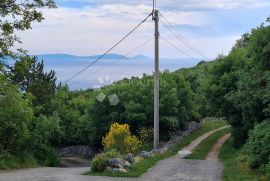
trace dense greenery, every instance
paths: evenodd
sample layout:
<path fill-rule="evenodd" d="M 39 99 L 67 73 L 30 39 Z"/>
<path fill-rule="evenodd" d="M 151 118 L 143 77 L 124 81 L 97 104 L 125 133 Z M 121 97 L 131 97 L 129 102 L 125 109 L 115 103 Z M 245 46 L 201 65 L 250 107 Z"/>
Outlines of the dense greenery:
<path fill-rule="evenodd" d="M 5 0 L 0 2 L 0 126 L 0 148 L 1 168 L 14 167 L 6 160 L 13 160 L 25 166 L 23 157 L 29 157 L 29 164 L 38 165 L 38 164 L 55 165 L 59 161 L 53 148 L 77 144 L 89 145 L 97 149 L 102 149 L 102 139 L 106 134 L 113 123 L 129 124 L 132 135 L 140 136 L 141 130 L 150 130 L 153 126 L 153 76 L 145 75 L 141 78 L 132 77 L 98 89 L 81 91 L 70 91 L 67 85 L 56 84 L 55 71 L 45 72 L 43 61 L 28 55 L 23 51 L 19 54 L 10 50 L 14 48 L 14 43 L 20 41 L 14 32 L 31 29 L 31 23 L 43 20 L 42 13 L 38 11 L 40 7 L 55 8 L 55 3 L 50 0 L 19 1 Z M 259 143 L 263 150 L 269 150 L 269 144 L 264 140 L 268 135 L 269 131 L 265 130 L 269 122 L 270 108 L 270 30 L 269 20 L 265 23 L 243 36 L 232 49 L 228 56 L 221 55 L 211 62 L 201 62 L 195 67 L 187 69 L 181 69 L 175 72 L 163 71 L 160 76 L 160 128 L 161 140 L 167 140 L 185 125 L 189 121 L 197 121 L 206 116 L 213 116 L 226 117 L 231 125 L 234 145 L 241 146 L 246 143 L 249 136 L 248 146 L 250 151 L 248 155 L 251 159 L 251 167 L 265 170 L 269 169 L 269 153 L 255 149 Z M 258 126 L 252 131 L 255 126 L 261 123 L 265 126 Z M 151 141 L 148 137 L 142 139 Z"/>
<path fill-rule="evenodd" d="M 270 152 L 270 122 L 266 121 L 257 125 L 254 130 L 250 132 L 250 134 L 247 145 L 247 151 L 250 157 L 251 167 L 254 168 L 260 168 L 263 172 L 269 176 L 270 176 L 270 156 L 269 158 Z"/>
<path fill-rule="evenodd" d="M 270 26 L 262 25 L 256 29 L 253 29 L 250 34 L 245 34 L 237 43 L 228 56 L 218 58 L 211 67 L 210 76 L 211 74 L 209 87 L 207 93 L 207 97 L 211 102 L 213 106 L 219 114 L 228 117 L 233 129 L 232 133 L 234 138 L 235 145 L 242 145 L 247 139 L 249 130 L 253 129 L 256 124 L 268 119 L 269 118 L 270 98 L 269 94 L 270 92 L 270 66 L 269 62 L 270 54 Z"/>
<path fill-rule="evenodd" d="M 249 164 L 249 160 L 247 154 L 243 148 L 240 149 L 238 148 L 233 147 L 233 139 L 229 139 L 222 148 L 221 151 L 219 155 L 220 160 L 223 162 L 224 166 L 223 180 L 226 181 L 268 181 L 269 179 L 265 176 L 261 175 L 261 174 L 250 169 Z"/>

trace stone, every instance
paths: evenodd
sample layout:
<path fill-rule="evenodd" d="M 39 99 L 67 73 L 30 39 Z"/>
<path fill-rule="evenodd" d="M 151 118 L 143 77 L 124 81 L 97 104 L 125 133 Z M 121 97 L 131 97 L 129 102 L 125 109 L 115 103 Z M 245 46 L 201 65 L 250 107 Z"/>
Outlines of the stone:
<path fill-rule="evenodd" d="M 121 168 L 118 170 L 123 173 L 127 173 L 129 171 L 125 170 L 127 169 Z"/>
<path fill-rule="evenodd" d="M 108 166 L 107 166 L 105 170 L 105 171 L 110 172 L 112 172 L 112 168 Z"/>
<path fill-rule="evenodd" d="M 152 152 L 150 152 L 142 151 L 140 155 L 141 157 L 145 158 L 149 158 L 154 156 L 155 154 Z"/>
<path fill-rule="evenodd" d="M 111 158 L 110 160 L 109 158 L 108 165 L 114 168 L 123 168 L 124 166 L 124 160 L 120 158 Z"/>
<path fill-rule="evenodd" d="M 183 151 L 179 151 L 178 154 L 183 155 L 188 155 L 192 153 L 191 151 L 187 150 L 181 150 Z"/>
<path fill-rule="evenodd" d="M 111 158 L 110 160 L 109 158 L 108 164 L 110 167 L 115 168 L 123 168 L 127 169 L 131 167 L 131 164 L 127 161 L 121 158 Z"/>
<path fill-rule="evenodd" d="M 134 164 L 135 163 L 135 159 L 133 155 L 133 154 L 130 153 L 124 156 L 125 157 L 125 161 L 126 159 L 130 164 Z"/>
<path fill-rule="evenodd" d="M 112 173 L 116 173 L 119 172 L 120 169 L 118 168 L 113 168 L 112 171 Z"/>
<path fill-rule="evenodd" d="M 128 161 L 124 161 L 123 166 L 125 168 L 130 168 L 131 166 L 131 165 Z"/>

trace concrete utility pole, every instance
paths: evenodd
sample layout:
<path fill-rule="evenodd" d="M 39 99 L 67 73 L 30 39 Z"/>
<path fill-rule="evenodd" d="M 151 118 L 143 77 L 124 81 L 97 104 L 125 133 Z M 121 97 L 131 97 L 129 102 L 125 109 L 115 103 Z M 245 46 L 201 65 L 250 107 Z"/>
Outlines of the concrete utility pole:
<path fill-rule="evenodd" d="M 155 23 L 155 65 L 154 82 L 154 149 L 157 149 L 159 145 L 159 14 L 158 10 L 154 9 L 153 12 L 153 19 Z M 155 5 L 154 6 L 155 8 Z"/>

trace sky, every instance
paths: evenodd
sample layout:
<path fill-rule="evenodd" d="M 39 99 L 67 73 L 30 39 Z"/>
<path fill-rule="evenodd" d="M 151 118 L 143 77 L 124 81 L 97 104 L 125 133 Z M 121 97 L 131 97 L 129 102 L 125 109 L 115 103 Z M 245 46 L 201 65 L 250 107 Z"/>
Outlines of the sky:
<path fill-rule="evenodd" d="M 78 55 L 90 55 L 101 54 L 112 46 L 115 42 L 119 40 L 151 12 L 152 8 L 152 0 L 56 0 L 57 9 L 43 9 L 45 20 L 40 23 L 34 23 L 32 29 L 28 31 L 19 33 L 23 43 L 21 47 L 28 50 L 30 54 L 47 54 L 60 53 Z M 165 0 L 158 0 L 157 7 L 160 11 L 181 35 L 207 58 L 214 58 L 220 54 L 227 54 L 236 41 L 241 35 L 258 26 L 269 16 L 270 0 Z M 113 53 L 124 54 L 145 41 L 153 37 L 154 31 L 154 24 L 150 18 L 146 23 L 128 39 L 113 51 Z M 160 33 L 161 37 L 170 41 L 182 50 L 194 57 L 200 58 L 200 56 L 191 51 L 178 41 L 172 33 L 165 28 L 160 21 Z M 168 58 L 183 58 L 188 57 L 162 41 L 160 43 L 160 56 Z M 142 54 L 153 58 L 153 42 L 148 45 L 132 54 Z"/>

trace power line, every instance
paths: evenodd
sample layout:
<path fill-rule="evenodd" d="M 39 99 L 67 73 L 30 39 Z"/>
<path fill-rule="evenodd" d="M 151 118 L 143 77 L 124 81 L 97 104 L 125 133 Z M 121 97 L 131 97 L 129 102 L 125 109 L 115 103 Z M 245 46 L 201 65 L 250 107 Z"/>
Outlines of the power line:
<path fill-rule="evenodd" d="M 181 35 L 173 26 L 166 18 L 162 13 L 160 13 L 161 17 L 166 21 L 166 23 L 161 19 L 160 19 L 161 21 L 169 31 L 170 31 L 175 35 L 177 39 L 181 41 L 185 46 L 193 51 L 193 52 L 202 57 L 205 58 L 205 56 L 190 43 L 184 38 L 185 37 Z"/>
<path fill-rule="evenodd" d="M 195 58 L 194 57 L 185 52 L 175 45 L 168 40 L 167 40 L 162 37 L 159 38 L 162 40 L 173 47 L 180 52 L 185 55 L 191 58 Z"/>
<path fill-rule="evenodd" d="M 134 28 L 126 35 L 121 39 L 114 45 L 108 50 L 103 54 L 100 56 L 94 61 L 89 64 L 84 68 L 80 71 L 71 77 L 67 80 L 64 82 L 66 83 L 68 82 L 88 69 L 88 68 L 92 66 L 100 60 L 106 55 L 110 52 L 122 42 L 128 37 L 136 30 L 151 16 L 152 16 L 152 12 L 143 20 Z"/>
<path fill-rule="evenodd" d="M 112 65 L 116 63 L 118 62 L 116 61 L 118 61 L 125 58 L 125 57 L 141 48 L 152 41 L 154 38 L 152 38 L 139 45 L 130 51 L 125 54 L 124 55 L 124 56 L 115 60 L 115 61 L 108 64 L 106 65 L 108 66 Z M 92 75 L 97 73 L 107 68 L 111 68 L 109 67 L 103 67 L 99 69 L 92 73 Z M 72 85 L 74 85 L 74 83 L 69 84 Z"/>
<path fill-rule="evenodd" d="M 116 63 L 118 63 L 116 62 L 125 58 L 125 57 L 136 51 L 152 41 L 154 38 L 152 38 L 139 45 L 130 51 L 125 54 L 124 55 L 124 56 L 115 60 L 115 61 L 108 64 L 106 65 L 108 66 L 112 65 Z M 102 68 L 101 68 L 94 72 L 92 73 L 94 74 L 101 71 L 102 70 L 106 69 L 108 67 L 104 67 Z"/>

